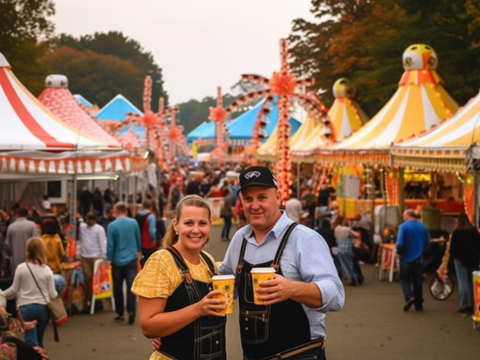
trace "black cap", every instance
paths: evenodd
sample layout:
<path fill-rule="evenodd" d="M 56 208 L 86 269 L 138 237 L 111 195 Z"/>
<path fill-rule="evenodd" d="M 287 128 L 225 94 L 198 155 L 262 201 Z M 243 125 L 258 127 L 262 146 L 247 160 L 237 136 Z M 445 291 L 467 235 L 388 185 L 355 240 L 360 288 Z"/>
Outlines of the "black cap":
<path fill-rule="evenodd" d="M 239 192 L 247 187 L 252 186 L 257 186 L 272 187 L 277 188 L 277 183 L 275 175 L 267 167 L 259 166 L 253 166 L 248 168 L 241 172 L 239 177 L 240 183 L 240 187 L 238 191 Z"/>

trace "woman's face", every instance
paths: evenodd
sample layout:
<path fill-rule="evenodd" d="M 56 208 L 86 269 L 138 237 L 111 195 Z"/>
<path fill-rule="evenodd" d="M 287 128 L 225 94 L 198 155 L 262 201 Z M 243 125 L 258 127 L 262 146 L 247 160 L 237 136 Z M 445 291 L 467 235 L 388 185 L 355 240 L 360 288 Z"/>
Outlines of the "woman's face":
<path fill-rule="evenodd" d="M 184 249 L 188 251 L 200 251 L 208 239 L 212 226 L 211 220 L 209 216 L 209 212 L 207 208 L 193 206 L 183 205 L 180 218 L 173 220 L 174 229 L 179 233 L 179 238 L 176 245 L 181 249 Z"/>

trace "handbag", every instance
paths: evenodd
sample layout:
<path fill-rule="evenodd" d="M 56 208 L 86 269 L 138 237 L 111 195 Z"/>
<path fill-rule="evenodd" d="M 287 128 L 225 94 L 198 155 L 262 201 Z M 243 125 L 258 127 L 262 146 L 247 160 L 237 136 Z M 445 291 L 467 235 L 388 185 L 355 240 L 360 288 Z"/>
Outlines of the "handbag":
<path fill-rule="evenodd" d="M 47 307 L 49 311 L 52 320 L 52 324 L 54 333 L 54 340 L 59 343 L 59 337 L 57 327 L 64 323 L 68 320 L 68 316 L 62 299 L 59 297 L 50 300 L 50 302 L 47 302 L 46 298 L 43 293 L 32 271 L 27 263 L 25 263 L 31 274 L 42 296 L 47 303 Z"/>

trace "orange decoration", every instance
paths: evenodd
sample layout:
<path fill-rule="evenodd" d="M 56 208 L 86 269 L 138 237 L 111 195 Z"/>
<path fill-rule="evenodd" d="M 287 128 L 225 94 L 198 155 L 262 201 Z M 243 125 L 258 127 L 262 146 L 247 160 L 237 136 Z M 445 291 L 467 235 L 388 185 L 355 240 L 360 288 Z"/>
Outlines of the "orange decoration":
<path fill-rule="evenodd" d="M 275 95 L 284 96 L 290 96 L 294 94 L 297 86 L 297 82 L 294 75 L 290 73 L 274 72 L 270 81 L 270 88 Z"/>
<path fill-rule="evenodd" d="M 154 114 L 151 110 L 147 110 L 143 118 L 143 124 L 147 127 L 149 127 L 154 126 L 157 120 L 157 115 Z"/>
<path fill-rule="evenodd" d="M 210 120 L 212 120 L 216 122 L 221 122 L 225 120 L 227 113 L 225 109 L 221 107 L 220 108 L 218 107 L 212 108 L 214 107 L 209 107 L 210 112 L 210 116 L 207 118 Z"/>
<path fill-rule="evenodd" d="M 178 141 L 180 138 L 182 134 L 182 132 L 180 128 L 175 126 L 176 127 L 171 127 L 169 133 L 169 139 L 172 141 Z"/>

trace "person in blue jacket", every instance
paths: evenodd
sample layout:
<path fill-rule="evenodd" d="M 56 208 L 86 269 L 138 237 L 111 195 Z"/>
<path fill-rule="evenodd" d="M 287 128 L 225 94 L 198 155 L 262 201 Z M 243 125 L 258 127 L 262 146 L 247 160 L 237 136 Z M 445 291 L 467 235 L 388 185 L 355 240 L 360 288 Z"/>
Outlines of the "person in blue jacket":
<path fill-rule="evenodd" d="M 406 210 L 403 215 L 404 223 L 400 225 L 397 240 L 397 255 L 400 259 L 399 279 L 406 303 L 404 307 L 404 311 L 408 311 L 415 304 L 415 311 L 423 311 L 423 294 L 422 290 L 423 272 L 423 254 L 428 248 L 430 244 L 430 238 L 428 229 L 424 224 L 417 220 L 413 210 Z"/>
<path fill-rule="evenodd" d="M 130 290 L 138 270 L 138 263 L 141 259 L 141 238 L 139 226 L 136 220 L 127 217 L 127 207 L 125 203 L 120 202 L 115 205 L 115 211 L 118 218 L 108 225 L 107 244 L 107 261 L 111 261 L 112 267 L 113 289 L 115 301 L 115 309 L 118 315 L 114 320 L 118 322 L 124 322 L 124 315 L 123 282 L 126 281 L 127 291 L 127 312 L 129 315 L 129 324 L 133 324 L 135 320 L 136 306 L 136 297 Z"/>

